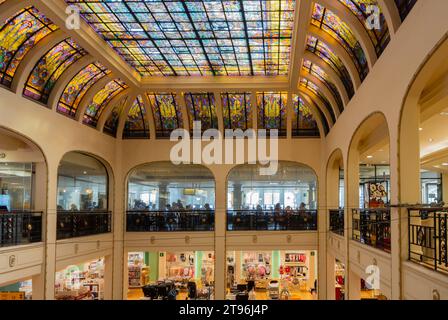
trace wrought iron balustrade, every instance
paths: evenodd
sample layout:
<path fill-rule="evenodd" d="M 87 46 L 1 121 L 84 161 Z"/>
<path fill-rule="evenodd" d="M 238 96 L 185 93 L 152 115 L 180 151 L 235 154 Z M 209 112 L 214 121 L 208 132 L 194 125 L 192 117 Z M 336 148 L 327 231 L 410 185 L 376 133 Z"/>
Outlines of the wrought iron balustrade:
<path fill-rule="evenodd" d="M 359 242 L 386 252 L 390 252 L 391 247 L 390 210 L 389 208 L 374 208 L 370 209 L 353 209 L 352 214 L 352 239 Z"/>
<path fill-rule="evenodd" d="M 334 233 L 339 235 L 344 236 L 344 209 L 330 209 L 329 212 L 330 227 L 330 231 Z"/>
<path fill-rule="evenodd" d="M 155 211 L 129 210 L 126 215 L 126 228 L 127 232 L 158 232 L 181 231 L 214 231 L 215 220 L 214 222 L 215 214 L 214 210 L 187 210 L 165 211 Z"/>
<path fill-rule="evenodd" d="M 59 211 L 57 214 L 57 239 L 59 240 L 100 234 L 109 233 L 112 231 L 112 216 L 111 212 L 105 211 Z"/>
<path fill-rule="evenodd" d="M 408 208 L 408 225 L 409 241 L 408 245 L 409 251 L 409 260 L 431 268 L 436 271 L 448 273 L 448 255 L 447 248 L 448 238 L 447 234 L 448 212 L 448 208 Z"/>
<path fill-rule="evenodd" d="M 42 242 L 42 212 L 26 211 L 15 211 L 11 212 L 0 212 L 0 247 L 13 246 L 39 242 Z"/>
<path fill-rule="evenodd" d="M 272 210 L 227 210 L 227 231 L 250 231 L 254 230 L 269 231 L 308 231 L 317 230 L 317 210 L 282 210 L 278 211 Z"/>

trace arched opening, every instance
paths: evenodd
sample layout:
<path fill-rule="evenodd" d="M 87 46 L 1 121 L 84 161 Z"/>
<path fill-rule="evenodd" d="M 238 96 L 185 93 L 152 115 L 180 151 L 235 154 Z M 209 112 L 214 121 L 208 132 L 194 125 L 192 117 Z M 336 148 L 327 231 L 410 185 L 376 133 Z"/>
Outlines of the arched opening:
<path fill-rule="evenodd" d="M 58 211 L 57 228 L 57 240 L 106 233 L 111 232 L 111 213 L 109 210 L 109 177 L 107 169 L 103 162 L 88 154 L 81 152 L 70 152 L 64 155 L 60 162 L 58 170 L 57 211 Z"/>
<path fill-rule="evenodd" d="M 227 230 L 232 231 L 267 230 L 277 231 L 286 230 L 317 230 L 317 178 L 314 171 L 307 166 L 291 162 L 279 161 L 277 173 L 273 175 L 260 175 L 261 166 L 252 164 L 240 165 L 231 170 L 227 179 Z"/>
<path fill-rule="evenodd" d="M 402 226 L 401 231 L 407 241 L 403 241 L 402 248 L 402 258 L 443 273 L 448 272 L 448 253 L 446 244 L 448 211 L 445 204 L 448 200 L 448 142 L 447 138 L 448 110 L 447 106 L 448 100 L 448 63 L 446 59 L 448 52 L 448 40 L 444 39 L 424 64 L 411 85 L 404 102 L 400 123 L 399 157 L 400 183 L 400 203 L 412 204 L 409 208 L 403 209 L 402 216 L 408 216 L 408 222 Z"/>
<path fill-rule="evenodd" d="M 180 231 L 214 231 L 215 185 L 214 177 L 210 170 L 200 165 L 186 164 L 175 165 L 170 162 L 157 162 L 140 166 L 131 172 L 128 179 L 127 226 L 127 232 L 144 232 L 153 231 L 157 232 Z"/>

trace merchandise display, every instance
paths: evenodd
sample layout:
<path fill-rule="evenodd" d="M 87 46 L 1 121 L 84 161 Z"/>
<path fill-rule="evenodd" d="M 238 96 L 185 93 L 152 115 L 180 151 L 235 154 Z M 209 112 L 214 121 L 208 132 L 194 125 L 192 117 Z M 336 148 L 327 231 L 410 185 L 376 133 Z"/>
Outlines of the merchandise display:
<path fill-rule="evenodd" d="M 345 298 L 345 265 L 338 260 L 336 258 L 335 265 L 335 299 L 338 300 L 344 300 Z"/>
<path fill-rule="evenodd" d="M 104 258 L 99 259 L 95 260 L 78 265 L 72 265 L 56 273 L 55 290 L 55 298 L 58 300 L 104 300 Z"/>
<path fill-rule="evenodd" d="M 32 300 L 32 281 L 31 279 L 19 282 L 7 286 L 1 287 L 0 288 L 0 300 Z"/>

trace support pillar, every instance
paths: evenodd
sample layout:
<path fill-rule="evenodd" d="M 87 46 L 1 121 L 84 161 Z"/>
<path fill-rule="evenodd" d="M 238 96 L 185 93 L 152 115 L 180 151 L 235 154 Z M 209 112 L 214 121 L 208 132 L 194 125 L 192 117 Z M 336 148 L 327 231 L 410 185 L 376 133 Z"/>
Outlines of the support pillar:
<path fill-rule="evenodd" d="M 348 289 L 348 296 L 349 300 L 360 300 L 361 298 L 361 278 L 355 273 L 351 271 L 348 272 L 348 277 L 350 281 L 350 285 Z"/>
<path fill-rule="evenodd" d="M 221 172 L 215 172 L 216 180 L 216 192 L 215 190 L 216 198 L 215 223 L 215 295 L 215 300 L 224 300 L 226 295 L 226 219 L 226 185 L 225 172 Z"/>

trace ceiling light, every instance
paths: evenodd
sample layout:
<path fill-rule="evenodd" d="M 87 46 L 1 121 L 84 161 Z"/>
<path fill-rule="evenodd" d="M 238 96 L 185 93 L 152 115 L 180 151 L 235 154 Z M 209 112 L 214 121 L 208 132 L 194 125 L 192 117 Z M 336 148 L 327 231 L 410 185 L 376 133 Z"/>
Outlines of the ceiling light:
<path fill-rule="evenodd" d="M 443 116 L 448 116 L 448 112 L 441 112 L 440 115 Z"/>
<path fill-rule="evenodd" d="M 423 127 L 422 129 L 420 126 L 419 131 L 423 131 Z"/>
<path fill-rule="evenodd" d="M 429 142 L 433 142 L 434 140 L 435 139 L 431 138 L 430 137 Z"/>
<path fill-rule="evenodd" d="M 448 166 L 448 163 L 447 162 L 445 162 L 441 164 L 443 165 L 441 166 Z"/>
<path fill-rule="evenodd" d="M 83 174 L 86 175 L 87 175 L 87 171 L 84 171 Z"/>
<path fill-rule="evenodd" d="M 374 156 L 371 155 L 367 156 L 367 159 L 372 159 L 373 157 Z"/>

